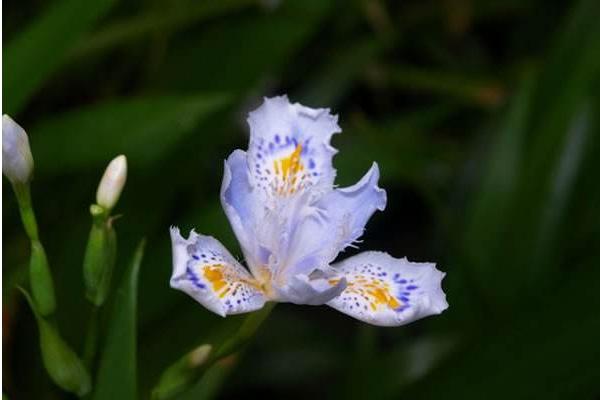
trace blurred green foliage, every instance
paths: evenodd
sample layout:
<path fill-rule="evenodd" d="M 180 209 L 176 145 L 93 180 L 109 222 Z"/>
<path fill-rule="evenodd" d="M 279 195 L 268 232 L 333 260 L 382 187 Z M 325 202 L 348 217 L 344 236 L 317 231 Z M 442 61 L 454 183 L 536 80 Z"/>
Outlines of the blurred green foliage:
<path fill-rule="evenodd" d="M 36 167 L 32 191 L 40 232 L 56 282 L 57 322 L 64 337 L 76 350 L 82 350 L 90 306 L 84 300 L 81 268 L 89 224 L 88 208 L 105 164 L 120 152 L 129 157 L 129 178 L 118 207 L 119 255 L 114 278 L 116 295 L 99 320 L 107 330 L 105 353 L 100 355 L 97 398 L 148 397 L 164 369 L 202 343 L 222 343 L 239 328 L 242 317 L 219 318 L 168 286 L 171 265 L 168 226 L 174 224 L 219 237 L 232 250 L 237 245 L 217 200 L 224 158 L 235 148 L 246 148 L 245 114 L 260 103 L 261 96 L 288 93 L 291 99 L 315 107 L 332 107 L 345 133 L 334 137 L 339 185 L 353 183 L 377 159 L 390 202 L 384 214 L 376 214 L 368 226 L 361 249 L 379 249 L 417 261 L 436 261 L 448 275 L 444 282 L 450 307 L 443 315 L 396 329 L 368 327 L 325 307 L 277 306 L 248 349 L 214 365 L 184 398 L 235 398 L 256 396 L 293 399 L 317 398 L 506 399 L 590 399 L 600 397 L 600 184 L 600 1 L 547 2 L 539 0 L 405 0 L 212 1 L 56 0 L 47 3 L 29 0 L 4 4 L 3 109 L 28 130 Z M 12 400 L 69 398 L 46 377 L 37 345 L 37 323 L 15 287 L 26 279 L 29 246 L 9 184 L 4 180 L 3 230 L 3 391 Z M 138 281 L 128 259 L 142 236 L 148 239 Z"/>

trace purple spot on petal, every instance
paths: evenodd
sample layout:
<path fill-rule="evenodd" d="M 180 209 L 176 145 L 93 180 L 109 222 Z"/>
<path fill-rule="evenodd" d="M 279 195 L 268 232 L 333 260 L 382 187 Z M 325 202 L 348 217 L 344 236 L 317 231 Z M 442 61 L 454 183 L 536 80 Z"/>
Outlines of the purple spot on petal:
<path fill-rule="evenodd" d="M 309 161 L 308 165 L 309 169 L 314 169 L 316 165 L 315 164 L 314 160 L 313 159 L 309 159 Z"/>

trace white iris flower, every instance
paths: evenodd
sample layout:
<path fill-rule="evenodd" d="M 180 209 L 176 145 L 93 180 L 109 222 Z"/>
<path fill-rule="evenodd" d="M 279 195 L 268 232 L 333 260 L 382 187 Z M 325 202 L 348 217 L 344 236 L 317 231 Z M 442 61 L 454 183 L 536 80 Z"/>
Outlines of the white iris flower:
<path fill-rule="evenodd" d="M 330 144 L 331 135 L 341 131 L 337 123 L 337 116 L 330 114 L 329 109 L 312 109 L 296 103 L 292 105 L 286 96 L 265 99 L 260 107 L 249 114 L 250 140 L 248 152 L 236 150 L 226 159 L 221 193 L 221 202 L 243 251 L 249 271 L 237 262 L 218 240 L 192 232 L 186 240 L 175 227 L 171 228 L 173 252 L 173 272 L 170 283 L 172 287 L 184 291 L 205 307 L 222 316 L 248 312 L 259 309 L 268 301 L 315 305 L 325 304 L 362 321 L 381 326 L 399 326 L 429 315 L 440 313 L 448 307 L 441 285 L 444 274 L 435 268 L 435 263 L 411 263 L 405 258 L 399 259 L 382 252 L 364 252 L 337 263 L 331 264 L 340 252 L 357 241 L 364 231 L 364 226 L 375 211 L 385 209 L 387 192 L 377 186 L 379 171 L 376 162 L 357 184 L 344 188 L 334 188 L 335 170 L 332 165 L 332 157 L 337 152 Z"/>

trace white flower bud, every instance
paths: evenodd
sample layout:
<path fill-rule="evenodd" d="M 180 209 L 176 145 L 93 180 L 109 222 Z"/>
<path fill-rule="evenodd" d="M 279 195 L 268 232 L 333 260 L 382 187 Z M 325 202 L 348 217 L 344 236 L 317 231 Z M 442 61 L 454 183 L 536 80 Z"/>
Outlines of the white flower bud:
<path fill-rule="evenodd" d="M 2 169 L 4 174 L 13 184 L 20 183 L 27 183 L 31 177 L 33 169 L 33 158 L 31 152 L 27 135 L 24 129 L 20 126 L 7 115 L 5 114 L 2 119 Z"/>
<path fill-rule="evenodd" d="M 106 169 L 98 187 L 96 198 L 97 204 L 108 210 L 112 209 L 114 207 L 118 200 L 125 184 L 127 173 L 127 161 L 125 155 L 120 155 L 111 161 Z"/>

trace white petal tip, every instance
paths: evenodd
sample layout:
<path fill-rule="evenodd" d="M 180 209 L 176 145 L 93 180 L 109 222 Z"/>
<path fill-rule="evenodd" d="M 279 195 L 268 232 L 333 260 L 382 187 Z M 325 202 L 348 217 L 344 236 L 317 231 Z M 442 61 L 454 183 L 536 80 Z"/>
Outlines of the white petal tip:
<path fill-rule="evenodd" d="M 116 204 L 120 196 L 126 181 L 127 173 L 127 158 L 123 155 L 119 155 L 112 160 L 108 165 L 101 179 L 97 192 L 96 200 L 97 204 L 108 210 L 112 209 Z"/>
<path fill-rule="evenodd" d="M 18 183 L 25 183 L 30 180 L 33 170 L 33 159 L 29 143 L 28 137 L 24 129 L 9 116 L 4 113 L 2 124 L 2 168 L 5 175 L 13 184 Z"/>

